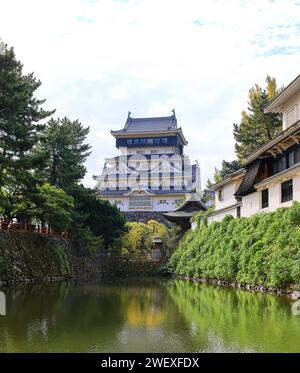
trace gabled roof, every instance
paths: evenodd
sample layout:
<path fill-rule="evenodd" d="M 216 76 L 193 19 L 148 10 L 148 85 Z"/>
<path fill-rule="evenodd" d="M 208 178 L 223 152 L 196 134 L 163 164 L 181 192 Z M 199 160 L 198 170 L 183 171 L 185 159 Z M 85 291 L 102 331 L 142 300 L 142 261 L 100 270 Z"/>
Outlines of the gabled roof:
<path fill-rule="evenodd" d="M 236 197 L 241 197 L 251 193 L 255 191 L 254 184 L 261 166 L 261 159 L 257 159 L 256 161 L 251 164 L 248 168 L 244 177 L 238 189 L 235 194 Z"/>
<path fill-rule="evenodd" d="M 164 190 L 152 189 L 151 191 L 156 195 L 176 195 L 181 196 L 190 193 L 190 190 L 185 189 L 171 190 Z M 102 196 L 121 196 L 126 194 L 131 190 L 124 189 L 120 190 L 112 189 L 103 189 L 99 190 L 99 195 Z"/>
<path fill-rule="evenodd" d="M 186 212 L 191 211 L 198 211 L 201 209 L 205 211 L 206 209 L 206 207 L 199 196 L 198 197 L 197 193 L 190 193 L 184 202 L 174 210 L 173 211 L 173 212 L 186 211 Z"/>
<path fill-rule="evenodd" d="M 282 111 L 281 106 L 292 96 L 296 93 L 300 91 L 300 73 L 294 80 L 277 95 L 264 110 L 265 113 L 271 113 L 269 112 L 279 113 Z"/>
<path fill-rule="evenodd" d="M 170 116 L 162 117 L 136 118 L 131 117 L 129 113 L 127 120 L 123 129 L 119 130 L 111 131 L 112 135 L 117 138 L 124 137 L 128 137 L 128 135 L 156 135 L 154 134 L 172 135 L 179 134 L 181 138 L 184 145 L 188 144 L 182 132 L 182 128 L 177 126 L 177 120 L 175 114 Z"/>
<path fill-rule="evenodd" d="M 173 114 L 172 116 L 164 117 L 137 118 L 133 118 L 129 116 L 123 129 L 118 131 L 112 131 L 115 132 L 138 133 L 151 132 L 155 131 L 156 132 L 167 131 L 171 129 L 177 129 L 177 119 Z"/>
<path fill-rule="evenodd" d="M 208 188 L 208 191 L 214 191 L 230 182 L 235 181 L 235 180 L 240 178 L 242 175 L 246 173 L 246 168 L 242 168 L 234 172 L 224 179 L 219 182 L 212 185 Z"/>
<path fill-rule="evenodd" d="M 206 207 L 200 198 L 196 193 L 190 193 L 184 202 L 178 207 L 174 210 L 167 213 L 163 213 L 162 215 L 168 220 L 174 223 L 180 224 L 181 225 L 185 225 L 189 224 L 191 218 L 197 214 L 200 210 L 205 211 L 207 210 Z"/>

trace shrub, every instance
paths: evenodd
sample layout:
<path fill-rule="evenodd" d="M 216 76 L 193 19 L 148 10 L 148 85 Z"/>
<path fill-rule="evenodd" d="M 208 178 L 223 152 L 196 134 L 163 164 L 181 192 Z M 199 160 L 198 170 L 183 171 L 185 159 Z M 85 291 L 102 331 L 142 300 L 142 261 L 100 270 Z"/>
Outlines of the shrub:
<path fill-rule="evenodd" d="M 172 228 L 168 228 L 164 225 L 154 220 L 149 220 L 147 224 L 140 222 L 131 222 L 127 223 L 127 232 L 123 234 L 122 241 L 121 245 L 123 253 L 127 252 L 131 254 L 140 254 L 144 252 L 150 252 L 153 246 L 153 238 L 161 238 L 163 247 L 168 250 L 173 252 L 176 245 L 175 242 L 178 242 L 178 231 Z"/>
<path fill-rule="evenodd" d="M 182 275 L 192 275 L 198 277 L 214 278 L 253 284 L 260 284 L 270 286 L 284 286 L 300 283 L 300 203 L 294 202 L 291 208 L 281 208 L 271 213 L 256 214 L 249 218 L 234 219 L 230 216 L 226 216 L 221 222 L 213 222 L 208 227 L 205 221 L 199 222 L 198 228 L 194 231 L 188 231 L 180 242 L 178 247 L 170 259 L 168 265 L 170 270 Z"/>

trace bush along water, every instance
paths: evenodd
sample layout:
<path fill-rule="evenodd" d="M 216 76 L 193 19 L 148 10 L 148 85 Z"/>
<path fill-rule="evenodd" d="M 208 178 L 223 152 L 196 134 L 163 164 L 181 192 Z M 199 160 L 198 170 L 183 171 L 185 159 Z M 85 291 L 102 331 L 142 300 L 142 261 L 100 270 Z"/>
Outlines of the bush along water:
<path fill-rule="evenodd" d="M 196 229 L 185 234 L 177 249 L 173 254 L 168 264 L 170 270 L 177 275 L 196 278 L 215 279 L 227 282 L 237 282 L 243 284 L 259 285 L 280 288 L 297 287 L 300 283 L 300 203 L 294 202 L 291 208 L 280 208 L 274 212 L 258 214 L 248 218 L 235 219 L 231 216 L 225 216 L 221 222 L 213 222 L 208 226 L 205 217 L 200 217 Z"/>

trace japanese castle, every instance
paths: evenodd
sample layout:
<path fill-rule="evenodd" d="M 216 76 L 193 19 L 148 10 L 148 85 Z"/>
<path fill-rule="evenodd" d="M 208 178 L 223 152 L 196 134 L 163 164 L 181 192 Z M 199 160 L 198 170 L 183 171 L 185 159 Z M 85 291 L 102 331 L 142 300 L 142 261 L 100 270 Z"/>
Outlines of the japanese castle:
<path fill-rule="evenodd" d="M 135 211 L 166 212 L 174 211 L 183 202 L 191 191 L 200 193 L 200 170 L 197 162 L 192 165 L 188 157 L 184 155 L 184 147 L 188 145 L 181 128 L 178 124 L 174 109 L 171 116 L 143 118 L 132 118 L 130 111 L 125 124 L 122 130 L 111 131 L 112 136 L 116 139 L 116 147 L 120 153 L 116 157 L 106 158 L 102 174 L 93 178 L 97 181 L 96 187 L 99 191 L 99 197 L 106 200 L 115 205 L 122 211 L 126 212 Z"/>

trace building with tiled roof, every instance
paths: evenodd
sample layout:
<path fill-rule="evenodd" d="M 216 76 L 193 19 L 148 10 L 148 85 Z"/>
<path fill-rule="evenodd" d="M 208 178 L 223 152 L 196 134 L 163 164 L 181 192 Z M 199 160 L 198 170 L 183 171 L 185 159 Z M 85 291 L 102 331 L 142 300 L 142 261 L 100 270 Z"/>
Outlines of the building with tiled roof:
<path fill-rule="evenodd" d="M 220 221 L 224 216 L 229 214 L 235 217 L 247 217 L 260 212 L 264 212 L 273 211 L 280 207 L 289 207 L 295 201 L 300 201 L 300 74 L 285 89 L 280 92 L 264 110 L 265 113 L 281 113 L 283 125 L 282 132 L 267 143 L 260 147 L 254 152 L 247 157 L 244 168 L 234 173 L 224 180 L 212 186 L 210 189 L 215 192 L 215 210 L 208 217 L 209 222 L 216 221 Z"/>
<path fill-rule="evenodd" d="M 99 198 L 105 199 L 119 207 L 121 211 L 142 211 L 167 212 L 172 211 L 185 200 L 186 195 L 195 189 L 200 193 L 200 169 L 197 162 L 192 166 L 188 157 L 184 155 L 184 148 L 187 144 L 181 128 L 177 124 L 177 119 L 174 110 L 172 115 L 166 117 L 132 118 L 130 111 L 123 129 L 110 132 L 116 141 L 116 147 L 120 153 L 117 157 L 106 158 L 102 174 L 93 178 L 97 181 L 96 187 L 99 191 Z"/>

